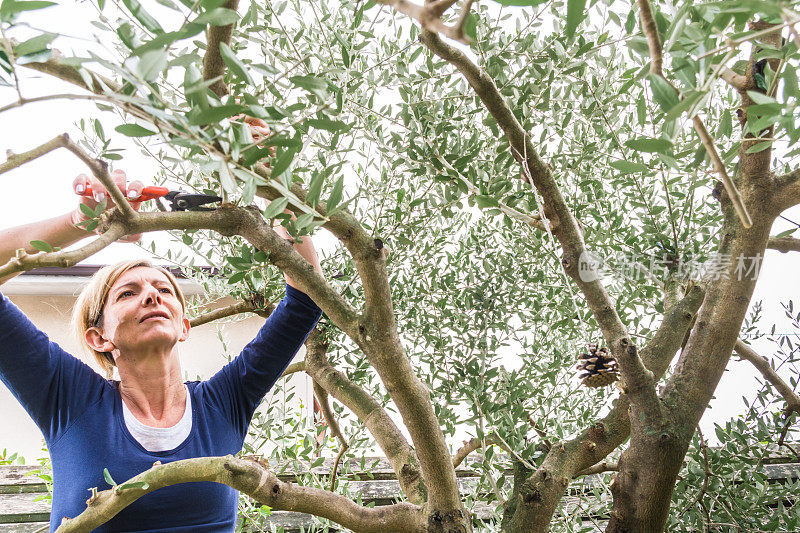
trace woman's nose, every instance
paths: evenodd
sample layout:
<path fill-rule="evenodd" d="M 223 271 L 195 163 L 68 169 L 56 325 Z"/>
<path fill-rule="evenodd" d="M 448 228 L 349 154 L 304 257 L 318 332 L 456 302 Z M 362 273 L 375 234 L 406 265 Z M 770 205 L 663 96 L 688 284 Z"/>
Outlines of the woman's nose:
<path fill-rule="evenodd" d="M 144 294 L 144 303 L 147 305 L 160 304 L 161 302 L 160 292 L 156 288 L 151 286 L 145 289 Z"/>

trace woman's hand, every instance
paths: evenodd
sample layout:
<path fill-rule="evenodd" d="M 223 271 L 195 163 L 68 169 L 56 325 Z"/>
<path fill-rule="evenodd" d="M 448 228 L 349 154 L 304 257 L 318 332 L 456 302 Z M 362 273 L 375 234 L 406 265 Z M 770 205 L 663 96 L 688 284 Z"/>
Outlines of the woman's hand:
<path fill-rule="evenodd" d="M 98 204 L 104 200 L 107 202 L 106 209 L 111 209 L 115 207 L 115 203 L 108 193 L 105 187 L 95 178 L 90 178 L 85 174 L 79 174 L 73 182 L 73 188 L 76 194 L 82 195 L 90 186 L 94 197 L 81 196 L 81 203 L 94 210 Z M 144 184 L 138 180 L 128 183 L 126 173 L 122 170 L 117 169 L 112 172 L 111 177 L 116 185 L 129 201 L 134 210 L 139 210 L 141 203 L 136 201 L 141 195 Z M 79 207 L 72 214 L 72 222 L 76 225 L 89 219 Z M 122 237 L 119 242 L 136 242 L 140 240 L 142 234 L 135 234 Z"/>
<path fill-rule="evenodd" d="M 235 121 L 240 121 L 248 125 L 254 142 L 259 145 L 265 138 L 270 136 L 272 132 L 265 121 L 259 118 L 247 116 L 242 114 L 231 117 Z M 270 166 L 269 158 L 265 157 L 260 162 L 269 168 Z M 276 150 L 275 146 L 270 146 L 270 153 L 273 158 L 276 154 Z"/>
<path fill-rule="evenodd" d="M 280 224 L 278 220 L 273 221 L 273 228 L 278 235 L 292 243 L 295 250 L 302 257 L 311 264 L 316 272 L 322 276 L 323 274 L 316 250 L 311 235 L 303 235 L 302 242 L 298 242 L 291 238 L 286 228 Z M 287 284 L 299 290 L 303 290 L 285 273 L 284 274 Z M 283 213 L 291 214 L 293 219 L 295 218 L 294 214 L 287 210 Z"/>

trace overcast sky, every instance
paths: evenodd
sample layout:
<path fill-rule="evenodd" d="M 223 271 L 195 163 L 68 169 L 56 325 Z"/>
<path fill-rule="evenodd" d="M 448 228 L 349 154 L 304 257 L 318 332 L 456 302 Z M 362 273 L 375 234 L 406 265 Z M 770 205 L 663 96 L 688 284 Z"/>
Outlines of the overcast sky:
<path fill-rule="evenodd" d="M 90 102 L 61 100 L 32 104 L 9 111 L 0 116 L 0 150 L 26 151 L 63 132 L 70 133 L 75 139 L 81 136 L 75 124 L 82 118 L 99 117 L 108 135 L 112 135 L 114 146 L 126 148 L 125 159 L 119 166 L 127 171 L 129 177 L 148 182 L 157 170 L 157 163 L 141 155 L 138 148 L 125 137 L 112 131 L 120 122 L 115 113 L 101 112 Z M 4 192 L 0 198 L 0 227 L 8 227 L 68 212 L 76 206 L 76 200 L 71 191 L 71 182 L 76 175 L 87 171 L 74 156 L 63 150 L 59 150 L 0 177 Z M 794 334 L 780 304 L 798 296 L 797 274 L 800 269 L 800 253 L 786 254 L 768 251 L 753 301 L 763 301 L 763 316 L 760 329 L 768 331 L 774 323 L 776 334 Z M 717 391 L 716 398 L 701 425 L 707 436 L 713 438 L 713 423 L 722 421 L 743 411 L 742 394 L 754 391 L 756 374 L 748 363 L 739 361 L 734 357 Z M 89 2 L 77 4 L 69 2 L 67 7 L 58 6 L 39 12 L 36 19 L 40 28 L 68 33 L 81 38 L 56 40 L 54 46 L 63 50 L 82 49 L 92 42 L 92 35 L 99 32 L 88 22 L 97 15 Z M 25 97 L 57 93 L 80 93 L 71 85 L 26 71 L 21 87 Z M 132 245 L 115 244 L 85 262 L 93 264 L 104 263 L 149 254 Z M 774 344 L 768 339 L 762 339 L 754 345 L 763 356 L 774 353 Z M 16 91 L 0 87 L 0 106 L 16 100 Z M 780 219 L 775 226 L 774 234 L 792 227 L 789 222 Z M 147 235 L 144 240 L 145 245 L 154 237 L 164 247 L 169 237 Z M 800 222 L 800 207 L 784 214 L 791 219 Z M 323 249 L 331 247 L 329 236 L 316 239 Z M 160 7 L 154 6 L 152 12 L 159 14 Z"/>

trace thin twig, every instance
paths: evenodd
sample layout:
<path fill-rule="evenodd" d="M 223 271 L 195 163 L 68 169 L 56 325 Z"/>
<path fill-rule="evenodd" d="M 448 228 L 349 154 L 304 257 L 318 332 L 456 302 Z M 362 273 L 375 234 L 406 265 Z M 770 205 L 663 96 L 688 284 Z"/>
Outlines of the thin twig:
<path fill-rule="evenodd" d="M 697 57 L 698 60 L 718 53 L 730 49 L 734 49 L 743 43 L 748 42 L 788 26 L 793 26 L 798 23 L 800 19 L 793 19 L 764 30 L 760 30 L 740 38 L 736 39 L 726 39 L 726 44 L 722 46 L 707 52 Z"/>
<path fill-rule="evenodd" d="M 607 472 L 611 472 L 619 470 L 618 464 L 610 462 L 604 460 L 592 466 L 578 472 L 572 477 L 576 478 L 589 475 L 602 473 Z"/>
<path fill-rule="evenodd" d="M 0 175 L 18 167 L 26 163 L 34 160 L 58 148 L 65 147 L 68 136 L 65 132 L 48 141 L 37 147 L 25 152 L 19 154 L 9 153 L 7 157 L 7 161 L 0 166 Z"/>
<path fill-rule="evenodd" d="M 693 125 L 716 170 L 720 177 L 733 206 L 743 226 L 749 229 L 752 225 L 752 220 L 735 185 L 728 174 L 724 163 L 719 154 L 713 139 L 710 135 L 701 119 L 696 114 L 692 117 Z M 640 10 L 641 26 L 647 38 L 651 56 L 651 63 L 650 72 L 661 77 L 667 81 L 662 71 L 663 59 L 663 53 L 655 19 L 651 10 L 649 0 L 637 0 Z M 680 93 L 673 85 L 673 89 L 677 91 L 680 97 Z"/>
<path fill-rule="evenodd" d="M 794 411 L 800 412 L 800 397 L 789 384 L 784 381 L 771 366 L 766 358 L 760 355 L 742 341 L 737 339 L 734 349 L 741 358 L 750 362 L 762 375 L 767 381 L 771 383 L 786 402 L 786 413 Z"/>
<path fill-rule="evenodd" d="M 341 447 L 336 457 L 331 472 L 329 491 L 333 491 L 335 487 L 336 478 L 342 457 L 349 448 L 349 444 L 343 434 L 331 408 L 328 394 L 328 392 L 314 380 L 313 385 L 314 393 L 319 401 L 320 407 L 325 420 L 333 435 L 339 440 Z"/>

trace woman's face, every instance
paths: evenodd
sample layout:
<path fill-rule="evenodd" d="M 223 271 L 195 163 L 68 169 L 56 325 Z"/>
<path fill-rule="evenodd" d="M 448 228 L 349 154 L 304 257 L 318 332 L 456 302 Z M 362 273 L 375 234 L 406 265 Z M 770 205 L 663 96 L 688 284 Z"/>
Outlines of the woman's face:
<path fill-rule="evenodd" d="M 182 306 L 169 279 L 159 270 L 147 267 L 136 267 L 127 271 L 116 280 L 109 292 L 102 314 L 102 323 L 99 328 L 91 328 L 87 333 L 87 339 L 92 346 L 89 335 L 93 336 L 95 341 L 105 342 L 104 348 L 97 351 L 120 353 L 132 351 L 169 351 L 177 342 L 185 340 L 189 331 L 189 321 L 184 315 Z"/>

